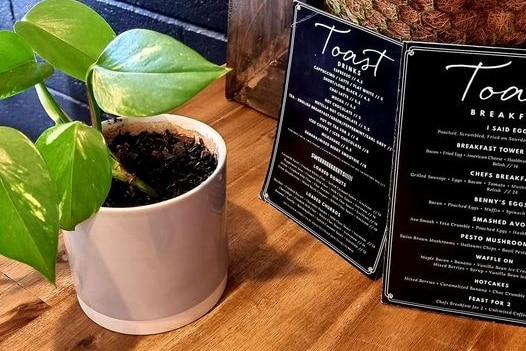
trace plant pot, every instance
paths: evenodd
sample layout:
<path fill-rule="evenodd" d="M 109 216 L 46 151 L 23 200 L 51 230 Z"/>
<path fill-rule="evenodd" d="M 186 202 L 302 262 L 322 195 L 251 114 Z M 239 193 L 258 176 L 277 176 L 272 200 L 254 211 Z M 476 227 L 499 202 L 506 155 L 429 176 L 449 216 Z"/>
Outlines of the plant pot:
<path fill-rule="evenodd" d="M 228 243 L 225 229 L 226 217 L 226 146 L 220 135 L 206 124 L 181 116 L 164 115 L 148 118 L 128 118 L 105 124 L 105 133 L 121 129 L 144 130 L 145 126 L 150 130 L 164 130 L 169 127 L 193 131 L 200 135 L 208 148 L 217 154 L 219 164 L 211 176 L 194 189 L 176 198 L 151 205 L 127 208 L 102 208 L 96 215 L 77 226 L 74 232 L 64 232 L 64 238 L 69 257 L 69 262 L 80 306 L 89 318 L 105 328 L 121 333 L 141 335 L 169 331 L 192 322 L 204 315 L 218 302 L 226 286 L 228 263 Z"/>

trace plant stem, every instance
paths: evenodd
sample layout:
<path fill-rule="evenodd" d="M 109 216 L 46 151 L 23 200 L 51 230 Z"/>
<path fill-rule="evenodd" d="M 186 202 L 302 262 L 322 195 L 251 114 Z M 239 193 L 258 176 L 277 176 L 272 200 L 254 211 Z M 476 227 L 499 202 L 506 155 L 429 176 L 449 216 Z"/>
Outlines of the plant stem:
<path fill-rule="evenodd" d="M 57 124 L 71 122 L 72 120 L 61 108 L 57 103 L 47 88 L 45 84 L 40 83 L 35 86 L 35 88 L 41 104 L 50 118 Z"/>
<path fill-rule="evenodd" d="M 148 195 L 154 197 L 158 197 L 158 193 L 154 189 L 139 178 L 127 171 L 114 154 L 110 151 L 112 162 L 112 175 L 114 179 L 125 182 L 142 191 Z M 102 125 L 101 110 L 94 97 L 93 89 L 90 83 L 92 71 L 90 72 L 86 80 L 86 88 L 92 125 L 94 127 L 102 133 Z"/>
<path fill-rule="evenodd" d="M 90 83 L 91 77 L 92 72 L 90 71 L 86 80 L 86 88 L 90 112 L 91 122 L 93 127 L 102 132 L 102 122 L 101 111 L 94 97 L 93 89 Z"/>
<path fill-rule="evenodd" d="M 148 195 L 154 197 L 158 197 L 158 194 L 155 189 L 154 189 L 139 178 L 132 174 L 127 171 L 117 159 L 115 155 L 110 152 L 111 157 L 112 161 L 112 174 L 113 178 L 127 183 L 142 191 Z"/>

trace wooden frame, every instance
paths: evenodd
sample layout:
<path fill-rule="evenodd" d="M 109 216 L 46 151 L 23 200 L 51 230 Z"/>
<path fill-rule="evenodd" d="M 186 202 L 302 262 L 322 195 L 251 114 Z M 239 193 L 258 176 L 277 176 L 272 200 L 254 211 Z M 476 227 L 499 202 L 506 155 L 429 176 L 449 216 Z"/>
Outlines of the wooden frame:
<path fill-rule="evenodd" d="M 234 70 L 227 76 L 226 87 L 226 97 L 247 105 L 272 117 L 278 117 L 279 113 L 284 84 L 284 80 L 288 56 L 288 49 L 293 13 L 293 0 L 230 0 L 227 57 L 227 66 Z M 323 7 L 324 0 L 309 0 L 302 1 L 319 8 Z"/>
<path fill-rule="evenodd" d="M 283 89 L 284 75 L 286 68 L 293 4 L 293 0 L 230 0 L 230 7 L 228 36 L 227 65 L 234 70 L 228 75 L 226 85 L 226 94 L 227 98 L 240 102 L 273 117 L 278 117 Z"/>

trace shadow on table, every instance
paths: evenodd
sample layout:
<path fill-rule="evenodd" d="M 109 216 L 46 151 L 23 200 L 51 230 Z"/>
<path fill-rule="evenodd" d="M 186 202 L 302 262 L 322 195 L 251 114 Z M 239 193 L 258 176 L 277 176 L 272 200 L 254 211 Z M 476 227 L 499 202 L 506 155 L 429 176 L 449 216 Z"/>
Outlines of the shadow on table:
<path fill-rule="evenodd" d="M 76 299 L 63 312 L 63 317 L 60 322 L 55 342 L 55 350 L 89 350 L 93 349 L 100 350 L 112 349 L 112 344 L 116 349 L 123 350 L 128 350 L 133 349 L 138 340 L 138 336 L 127 335 L 116 333 L 105 329 L 90 320 L 81 310 Z M 77 316 L 75 319 L 71 316 Z"/>
<path fill-rule="evenodd" d="M 230 264 L 228 281 L 225 293 L 223 299 L 238 287 L 242 283 L 248 281 L 266 281 L 286 276 L 301 274 L 305 273 L 305 269 L 297 266 L 292 260 L 290 255 L 285 252 L 276 250 L 267 243 L 267 234 L 264 228 L 256 216 L 245 209 L 233 203 L 228 203 L 228 211 L 227 232 L 229 236 L 230 248 Z M 283 215 L 283 223 L 286 223 L 286 219 Z M 256 199 L 253 201 L 261 201 Z"/>

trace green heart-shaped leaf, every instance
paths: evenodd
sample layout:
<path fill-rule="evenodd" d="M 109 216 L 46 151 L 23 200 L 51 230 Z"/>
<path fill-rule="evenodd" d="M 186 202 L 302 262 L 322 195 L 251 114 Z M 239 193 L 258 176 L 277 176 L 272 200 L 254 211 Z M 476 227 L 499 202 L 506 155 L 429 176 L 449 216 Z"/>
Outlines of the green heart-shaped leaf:
<path fill-rule="evenodd" d="M 33 50 L 52 65 L 67 74 L 82 81 L 86 79 L 87 70 L 92 65 L 109 42 L 115 37 L 115 33 L 106 21 L 97 13 L 87 6 L 79 2 L 71 0 L 45 0 L 36 5 L 19 21 L 15 23 L 15 31 L 27 41 Z"/>
<path fill-rule="evenodd" d="M 148 30 L 136 29 L 125 32 L 118 36 L 108 45 L 92 68 L 88 76 L 88 83 L 92 87 L 96 101 L 102 109 L 109 113 L 122 116 L 148 116 L 163 113 L 174 109 L 187 101 L 210 83 L 226 73 L 228 69 L 214 64 L 208 61 L 199 54 L 182 43 L 166 35 Z"/>
<path fill-rule="evenodd" d="M 111 166 L 109 152 L 102 134 L 95 129 L 80 122 L 70 122 L 51 127 L 40 136 L 36 144 L 47 164 L 58 192 L 59 200 L 60 225 L 62 229 L 73 230 L 77 224 L 88 218 L 97 212 L 108 194 L 111 183 Z"/>
<path fill-rule="evenodd" d="M 53 74 L 53 69 L 48 63 L 36 63 L 34 54 L 30 47 L 16 33 L 8 31 L 0 31 L 0 100 L 17 94 L 43 81 Z"/>
<path fill-rule="evenodd" d="M 58 201 L 56 190 L 45 163 L 35 147 L 28 138 L 18 131 L 8 127 L 0 127 L 0 171 L 0 253 L 5 256 L 27 264 L 36 269 L 51 282 L 54 282 L 59 228 Z"/>
<path fill-rule="evenodd" d="M 5 72 L 19 65 L 30 63 L 35 61 L 34 54 L 30 47 L 14 32 L 4 30 L 0 32 L 0 41 L 3 45 L 0 45 L 0 72 Z"/>

